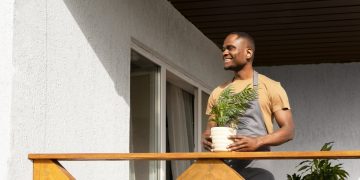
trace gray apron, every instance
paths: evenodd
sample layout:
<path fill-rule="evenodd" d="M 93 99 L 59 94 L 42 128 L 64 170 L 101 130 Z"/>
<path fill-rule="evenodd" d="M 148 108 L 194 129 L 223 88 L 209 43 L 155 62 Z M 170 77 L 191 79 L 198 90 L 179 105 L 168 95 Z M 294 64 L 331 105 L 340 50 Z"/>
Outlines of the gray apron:
<path fill-rule="evenodd" d="M 254 137 L 266 135 L 268 134 L 260 107 L 258 99 L 253 101 L 252 101 L 250 106 L 245 113 L 243 117 L 241 117 L 238 125 L 237 126 L 237 134 L 249 136 Z M 247 160 L 231 159 L 229 160 L 225 160 L 226 163 L 240 174 L 247 180 L 274 180 L 272 173 L 264 169 L 271 166 L 270 161 L 264 160 Z M 253 88 L 258 92 L 258 73 L 254 70 L 253 77 Z M 270 151 L 270 147 L 266 146 L 259 149 L 256 151 Z"/>

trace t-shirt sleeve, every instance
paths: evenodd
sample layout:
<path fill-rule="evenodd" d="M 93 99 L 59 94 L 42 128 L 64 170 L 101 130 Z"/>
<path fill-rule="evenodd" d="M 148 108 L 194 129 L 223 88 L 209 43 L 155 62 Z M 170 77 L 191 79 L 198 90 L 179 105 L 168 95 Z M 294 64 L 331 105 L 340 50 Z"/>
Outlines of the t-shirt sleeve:
<path fill-rule="evenodd" d="M 214 92 L 212 92 L 209 97 L 206 110 L 205 114 L 209 116 L 209 120 L 213 118 L 211 116 L 210 112 L 211 114 L 211 109 L 215 103 L 216 101 L 214 97 Z"/>
<path fill-rule="evenodd" d="M 273 112 L 275 112 L 279 110 L 286 109 L 290 109 L 290 106 L 287 94 L 286 93 L 286 92 L 279 82 L 275 82 L 277 83 L 274 83 L 269 92 L 270 92 L 271 110 Z"/>

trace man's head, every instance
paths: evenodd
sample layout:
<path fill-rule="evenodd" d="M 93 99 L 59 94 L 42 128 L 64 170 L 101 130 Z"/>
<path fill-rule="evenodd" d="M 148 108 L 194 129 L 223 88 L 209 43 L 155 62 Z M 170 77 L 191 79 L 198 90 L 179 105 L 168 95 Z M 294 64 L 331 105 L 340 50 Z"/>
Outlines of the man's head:
<path fill-rule="evenodd" d="M 255 47 L 255 43 L 252 37 L 248 34 L 244 32 L 233 32 L 229 34 L 228 34 L 224 41 L 222 52 L 223 50 L 224 69 L 229 70 L 238 71 L 242 69 L 245 65 L 252 65 L 253 59 L 254 59 Z"/>

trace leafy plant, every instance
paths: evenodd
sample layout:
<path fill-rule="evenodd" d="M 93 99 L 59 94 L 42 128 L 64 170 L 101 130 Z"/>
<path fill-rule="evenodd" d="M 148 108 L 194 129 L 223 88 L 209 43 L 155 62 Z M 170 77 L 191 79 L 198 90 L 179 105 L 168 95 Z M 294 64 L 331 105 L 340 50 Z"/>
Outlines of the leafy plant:
<path fill-rule="evenodd" d="M 307 160 L 300 162 L 297 166 L 299 175 L 295 173 L 291 175 L 288 174 L 287 177 L 288 180 L 345 180 L 348 176 L 349 174 L 342 168 L 342 164 L 332 164 L 329 159 L 316 159 L 312 160 Z M 328 151 L 332 150 L 333 142 L 329 142 L 327 143 L 326 143 L 322 146 L 321 151 Z"/>
<path fill-rule="evenodd" d="M 251 101 L 255 100 L 257 97 L 257 93 L 255 89 L 248 87 L 251 85 L 247 85 L 244 90 L 243 90 L 238 93 L 234 93 L 233 88 L 229 86 L 221 93 L 217 101 L 217 102 L 212 108 L 210 113 L 214 116 L 212 120 L 216 122 L 218 126 L 223 126 L 228 125 L 233 128 L 238 121 L 239 117 L 243 116 L 245 112 L 250 106 Z"/>

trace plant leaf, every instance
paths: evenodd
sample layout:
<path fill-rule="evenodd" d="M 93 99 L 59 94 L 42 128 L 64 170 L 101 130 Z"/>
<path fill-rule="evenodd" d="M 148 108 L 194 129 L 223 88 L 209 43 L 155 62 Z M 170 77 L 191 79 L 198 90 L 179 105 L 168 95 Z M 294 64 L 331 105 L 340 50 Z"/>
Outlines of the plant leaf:
<path fill-rule="evenodd" d="M 322 147 L 320 151 L 330 151 L 332 148 L 334 142 L 328 142 L 326 143 L 322 146 Z"/>

